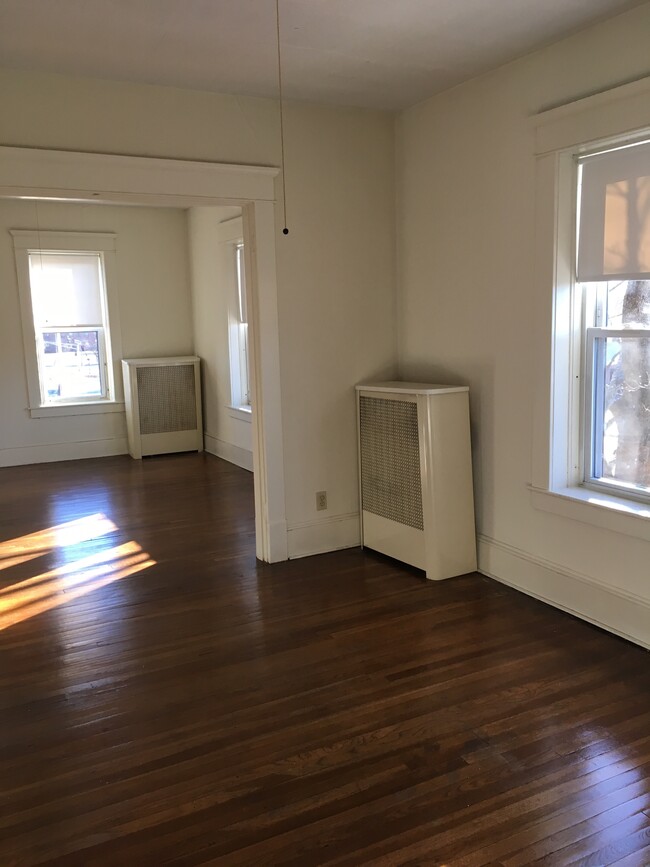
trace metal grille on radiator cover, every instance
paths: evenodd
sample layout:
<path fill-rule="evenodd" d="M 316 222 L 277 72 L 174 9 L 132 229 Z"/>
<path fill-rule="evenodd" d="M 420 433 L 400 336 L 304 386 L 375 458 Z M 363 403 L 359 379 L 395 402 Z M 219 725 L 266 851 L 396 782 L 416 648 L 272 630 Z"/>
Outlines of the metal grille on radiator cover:
<path fill-rule="evenodd" d="M 142 435 L 192 430 L 197 428 L 197 415 L 194 365 L 181 365 L 137 367 L 138 398 L 140 418 L 140 431 Z"/>
<path fill-rule="evenodd" d="M 360 396 L 360 423 L 362 508 L 366 511 L 423 531 L 423 523 L 417 405 L 411 402 Z"/>

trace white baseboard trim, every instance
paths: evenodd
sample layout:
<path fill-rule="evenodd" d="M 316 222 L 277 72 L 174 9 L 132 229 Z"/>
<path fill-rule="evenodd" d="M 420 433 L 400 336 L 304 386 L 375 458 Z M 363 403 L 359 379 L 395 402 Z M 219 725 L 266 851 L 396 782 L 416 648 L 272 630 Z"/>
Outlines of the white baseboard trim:
<path fill-rule="evenodd" d="M 253 472 L 253 458 L 252 451 L 247 450 L 230 443 L 221 440 L 205 432 L 204 435 L 204 447 L 206 451 L 214 455 L 249 471 Z"/>
<path fill-rule="evenodd" d="M 291 525 L 287 527 L 288 552 L 289 560 L 308 556 L 352 547 L 356 547 L 360 545 L 359 513 L 351 513 L 324 518 L 320 520 Z"/>
<path fill-rule="evenodd" d="M 480 534 L 478 540 L 478 570 L 487 576 L 605 629 L 646 648 L 650 649 L 650 600 L 621 590 L 585 575 L 533 555 L 517 548 Z"/>
<path fill-rule="evenodd" d="M 128 448 L 126 437 L 117 438 L 53 444 L 34 446 L 23 446 L 0 449 L 0 467 L 5 467 L 53 462 L 127 454 Z"/>
<path fill-rule="evenodd" d="M 285 521 L 270 522 L 269 529 L 269 562 L 273 563 L 286 561 L 288 558 L 287 546 L 288 542 L 287 537 L 287 526 Z"/>

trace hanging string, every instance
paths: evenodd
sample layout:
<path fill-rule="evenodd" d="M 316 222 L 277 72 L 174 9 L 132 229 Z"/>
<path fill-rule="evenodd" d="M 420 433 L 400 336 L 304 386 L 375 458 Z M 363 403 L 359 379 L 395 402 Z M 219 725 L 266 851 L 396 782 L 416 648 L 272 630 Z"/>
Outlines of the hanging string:
<path fill-rule="evenodd" d="M 43 248 L 41 236 L 41 228 L 39 212 L 39 199 L 34 199 L 37 234 L 38 250 L 40 263 L 39 286 L 42 287 L 43 281 L 44 266 L 43 261 Z"/>
<path fill-rule="evenodd" d="M 287 226 L 286 190 L 285 169 L 284 121 L 283 110 L 283 90 L 282 75 L 281 52 L 279 0 L 276 0 L 276 24 L 277 46 L 278 80 L 280 119 L 281 161 L 282 185 L 284 227 L 282 231 L 284 235 L 289 235 L 289 230 Z"/>

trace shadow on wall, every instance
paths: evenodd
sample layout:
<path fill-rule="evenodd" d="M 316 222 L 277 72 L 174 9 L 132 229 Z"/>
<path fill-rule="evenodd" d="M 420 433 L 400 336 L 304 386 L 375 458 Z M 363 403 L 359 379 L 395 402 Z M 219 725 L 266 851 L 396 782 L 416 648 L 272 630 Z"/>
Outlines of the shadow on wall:
<path fill-rule="evenodd" d="M 487 358 L 480 362 L 474 361 L 470 364 L 465 364 L 462 375 L 444 365 L 419 362 L 410 363 L 401 371 L 400 379 L 435 384 L 468 385 L 470 389 L 470 418 L 472 453 L 474 496 L 476 515 L 476 531 L 490 536 L 493 534 L 492 517 L 494 510 L 494 477 L 495 473 L 494 460 L 495 423 L 494 412 L 495 397 L 494 390 L 494 358 Z"/>

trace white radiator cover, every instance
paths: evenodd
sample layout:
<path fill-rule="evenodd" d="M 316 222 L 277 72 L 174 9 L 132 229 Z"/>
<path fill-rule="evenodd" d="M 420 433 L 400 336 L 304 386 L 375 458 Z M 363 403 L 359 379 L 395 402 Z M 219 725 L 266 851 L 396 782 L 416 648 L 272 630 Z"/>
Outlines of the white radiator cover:
<path fill-rule="evenodd" d="M 203 451 L 203 445 L 200 374 L 200 359 L 194 355 L 181 357 L 123 359 L 122 364 L 124 385 L 129 452 L 132 457 L 138 459 L 144 456 L 187 451 Z"/>
<path fill-rule="evenodd" d="M 428 579 L 439 580 L 474 571 L 477 565 L 469 416 L 469 388 L 399 381 L 357 385 L 357 404 L 360 480 L 361 532 L 363 545 L 424 570 Z"/>

